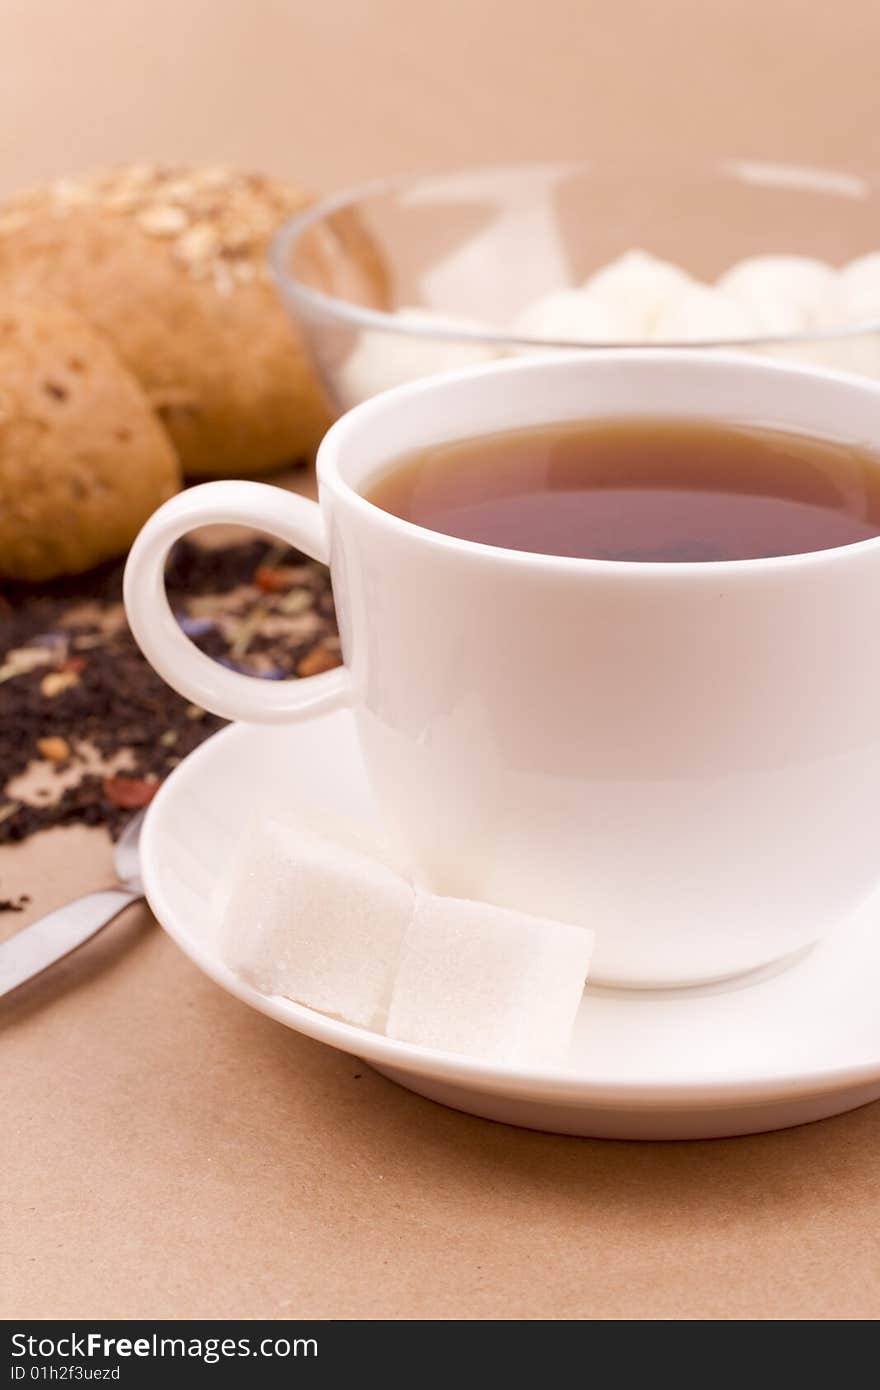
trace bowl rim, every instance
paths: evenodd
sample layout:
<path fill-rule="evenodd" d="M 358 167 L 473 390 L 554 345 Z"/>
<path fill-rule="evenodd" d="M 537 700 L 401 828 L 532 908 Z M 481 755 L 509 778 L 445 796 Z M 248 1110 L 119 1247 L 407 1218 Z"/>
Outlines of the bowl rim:
<path fill-rule="evenodd" d="M 289 294 L 300 308 L 349 328 L 368 329 L 424 340 L 463 343 L 517 350 L 564 349 L 629 351 L 649 347 L 660 349 L 753 348 L 834 342 L 880 331 L 880 318 L 786 334 L 760 334 L 747 337 L 647 341 L 643 339 L 619 341 L 548 338 L 482 330 L 465 322 L 459 327 L 416 317 L 402 318 L 399 313 L 362 306 L 307 285 L 288 270 L 290 253 L 309 229 L 342 210 L 422 182 L 458 177 L 495 177 L 520 173 L 566 174 L 608 172 L 621 179 L 632 178 L 657 182 L 672 176 L 721 179 L 747 184 L 862 199 L 872 191 L 880 193 L 880 184 L 870 173 L 827 169 L 738 158 L 699 162 L 668 163 L 661 168 L 598 160 L 529 161 L 422 170 L 373 179 L 338 190 L 282 223 L 270 241 L 267 258 L 270 273 L 283 296 Z"/>

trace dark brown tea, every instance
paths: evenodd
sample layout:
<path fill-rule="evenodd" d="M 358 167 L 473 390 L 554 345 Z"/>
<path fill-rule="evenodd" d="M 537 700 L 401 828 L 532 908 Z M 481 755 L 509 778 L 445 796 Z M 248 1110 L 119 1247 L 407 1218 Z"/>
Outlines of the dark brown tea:
<path fill-rule="evenodd" d="M 843 546 L 880 534 L 880 460 L 863 448 L 764 428 L 651 418 L 592 420 L 504 432 L 432 447 L 400 459 L 366 488 L 367 499 L 386 511 L 433 531 L 491 545 L 560 556 L 657 562 L 737 560 L 787 555 Z"/>

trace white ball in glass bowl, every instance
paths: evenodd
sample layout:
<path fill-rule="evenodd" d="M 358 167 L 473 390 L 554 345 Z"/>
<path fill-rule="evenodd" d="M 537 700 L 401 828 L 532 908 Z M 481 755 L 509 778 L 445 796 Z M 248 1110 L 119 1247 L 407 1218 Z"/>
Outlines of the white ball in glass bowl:
<path fill-rule="evenodd" d="M 880 252 L 868 254 L 851 261 L 837 273 L 822 300 L 817 317 L 818 326 L 828 329 L 854 327 L 874 321 L 880 321 Z"/>
<path fill-rule="evenodd" d="M 834 275 L 818 306 L 814 326 L 832 335 L 840 329 L 840 336 L 833 336 L 807 344 L 798 355 L 814 365 L 880 379 L 880 334 L 873 332 L 844 332 L 880 320 L 880 252 L 867 254 L 850 262 Z"/>
<path fill-rule="evenodd" d="M 336 388 L 340 406 L 345 410 L 391 387 L 444 371 L 490 360 L 502 354 L 493 344 L 473 340 L 424 336 L 377 329 L 364 329 L 356 346 L 339 370 Z M 458 329 L 468 332 L 493 332 L 493 326 L 476 320 L 460 319 L 421 307 L 401 307 L 394 316 L 406 325 Z"/>
<path fill-rule="evenodd" d="M 695 282 L 686 286 L 664 306 L 655 321 L 652 336 L 655 342 L 706 342 L 746 340 L 760 335 L 761 331 L 756 315 L 739 301 L 717 289 Z"/>
<path fill-rule="evenodd" d="M 806 331 L 823 332 L 828 336 L 811 341 L 769 346 L 767 352 L 829 371 L 845 371 L 866 377 L 880 378 L 880 335 L 867 332 L 844 332 L 874 320 L 880 321 L 880 253 L 873 252 L 853 261 L 816 282 L 819 292 L 810 307 Z"/>
<path fill-rule="evenodd" d="M 633 326 L 625 314 L 601 298 L 584 289 L 567 288 L 549 292 L 527 305 L 512 321 L 510 331 L 513 337 L 542 339 L 562 343 L 577 343 L 591 344 L 639 341 L 641 334 Z M 555 349 L 519 347 L 516 352 L 551 351 Z"/>
<path fill-rule="evenodd" d="M 838 300 L 848 313 L 845 322 L 856 323 L 880 319 L 880 252 L 872 252 L 850 262 L 842 268 L 837 277 Z"/>
<path fill-rule="evenodd" d="M 631 249 L 594 273 L 584 284 L 584 290 L 602 299 L 628 324 L 632 342 L 648 339 L 658 316 L 668 304 L 695 281 L 679 266 L 639 249 Z"/>
<path fill-rule="evenodd" d="M 721 292 L 737 300 L 754 316 L 764 334 L 790 334 L 804 331 L 817 324 L 822 304 L 835 285 L 836 273 L 830 266 L 814 258 L 781 254 L 749 257 L 729 268 L 718 280 L 717 287 Z"/>

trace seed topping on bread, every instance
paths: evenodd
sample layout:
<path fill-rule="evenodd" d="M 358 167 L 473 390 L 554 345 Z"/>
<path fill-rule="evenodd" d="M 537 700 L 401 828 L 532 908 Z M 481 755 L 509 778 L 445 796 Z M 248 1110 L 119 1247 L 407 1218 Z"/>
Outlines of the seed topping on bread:
<path fill-rule="evenodd" d="M 306 196 L 262 175 L 237 171 L 221 166 L 192 170 L 174 166 L 139 164 L 100 172 L 82 178 L 58 180 L 45 188 L 14 196 L 0 208 L 0 236 L 21 230 L 33 220 L 49 215 L 59 219 L 87 209 L 129 218 L 147 235 L 166 243 L 173 257 L 197 280 L 212 279 L 219 294 L 231 294 L 238 285 L 268 276 L 264 254 L 265 242 L 282 220 L 306 205 Z"/>

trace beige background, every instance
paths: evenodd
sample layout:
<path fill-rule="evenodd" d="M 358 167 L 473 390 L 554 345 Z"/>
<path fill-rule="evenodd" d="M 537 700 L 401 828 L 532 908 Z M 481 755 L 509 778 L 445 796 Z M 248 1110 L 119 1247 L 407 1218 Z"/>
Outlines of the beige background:
<path fill-rule="evenodd" d="M 9 1317 L 183 1316 L 865 1318 L 880 1315 L 880 1105 L 790 1133 L 710 1144 L 645 1146 L 570 1140 L 521 1132 L 459 1116 L 407 1095 L 354 1061 L 287 1032 L 220 993 L 138 911 L 61 967 L 1 1005 L 0 1314 Z M 0 185 L 9 188 L 96 163 L 144 158 L 234 160 L 287 173 L 322 189 L 407 166 L 577 154 L 740 155 L 853 167 L 876 159 L 879 8 L 873 0 L 831 4 L 794 0 L 312 0 L 0 0 Z M 99 835 L 70 830 L 0 854 L 3 893 L 38 887 L 34 912 L 109 880 L 109 854 Z"/>
<path fill-rule="evenodd" d="M 615 152 L 716 153 L 845 165 L 873 160 L 877 123 L 877 75 L 880 8 L 871 0 L 508 0 L 0 0 L 0 179 L 7 188 L 91 164 L 156 156 L 171 160 L 227 158 L 295 175 L 321 189 L 412 166 Z"/>

